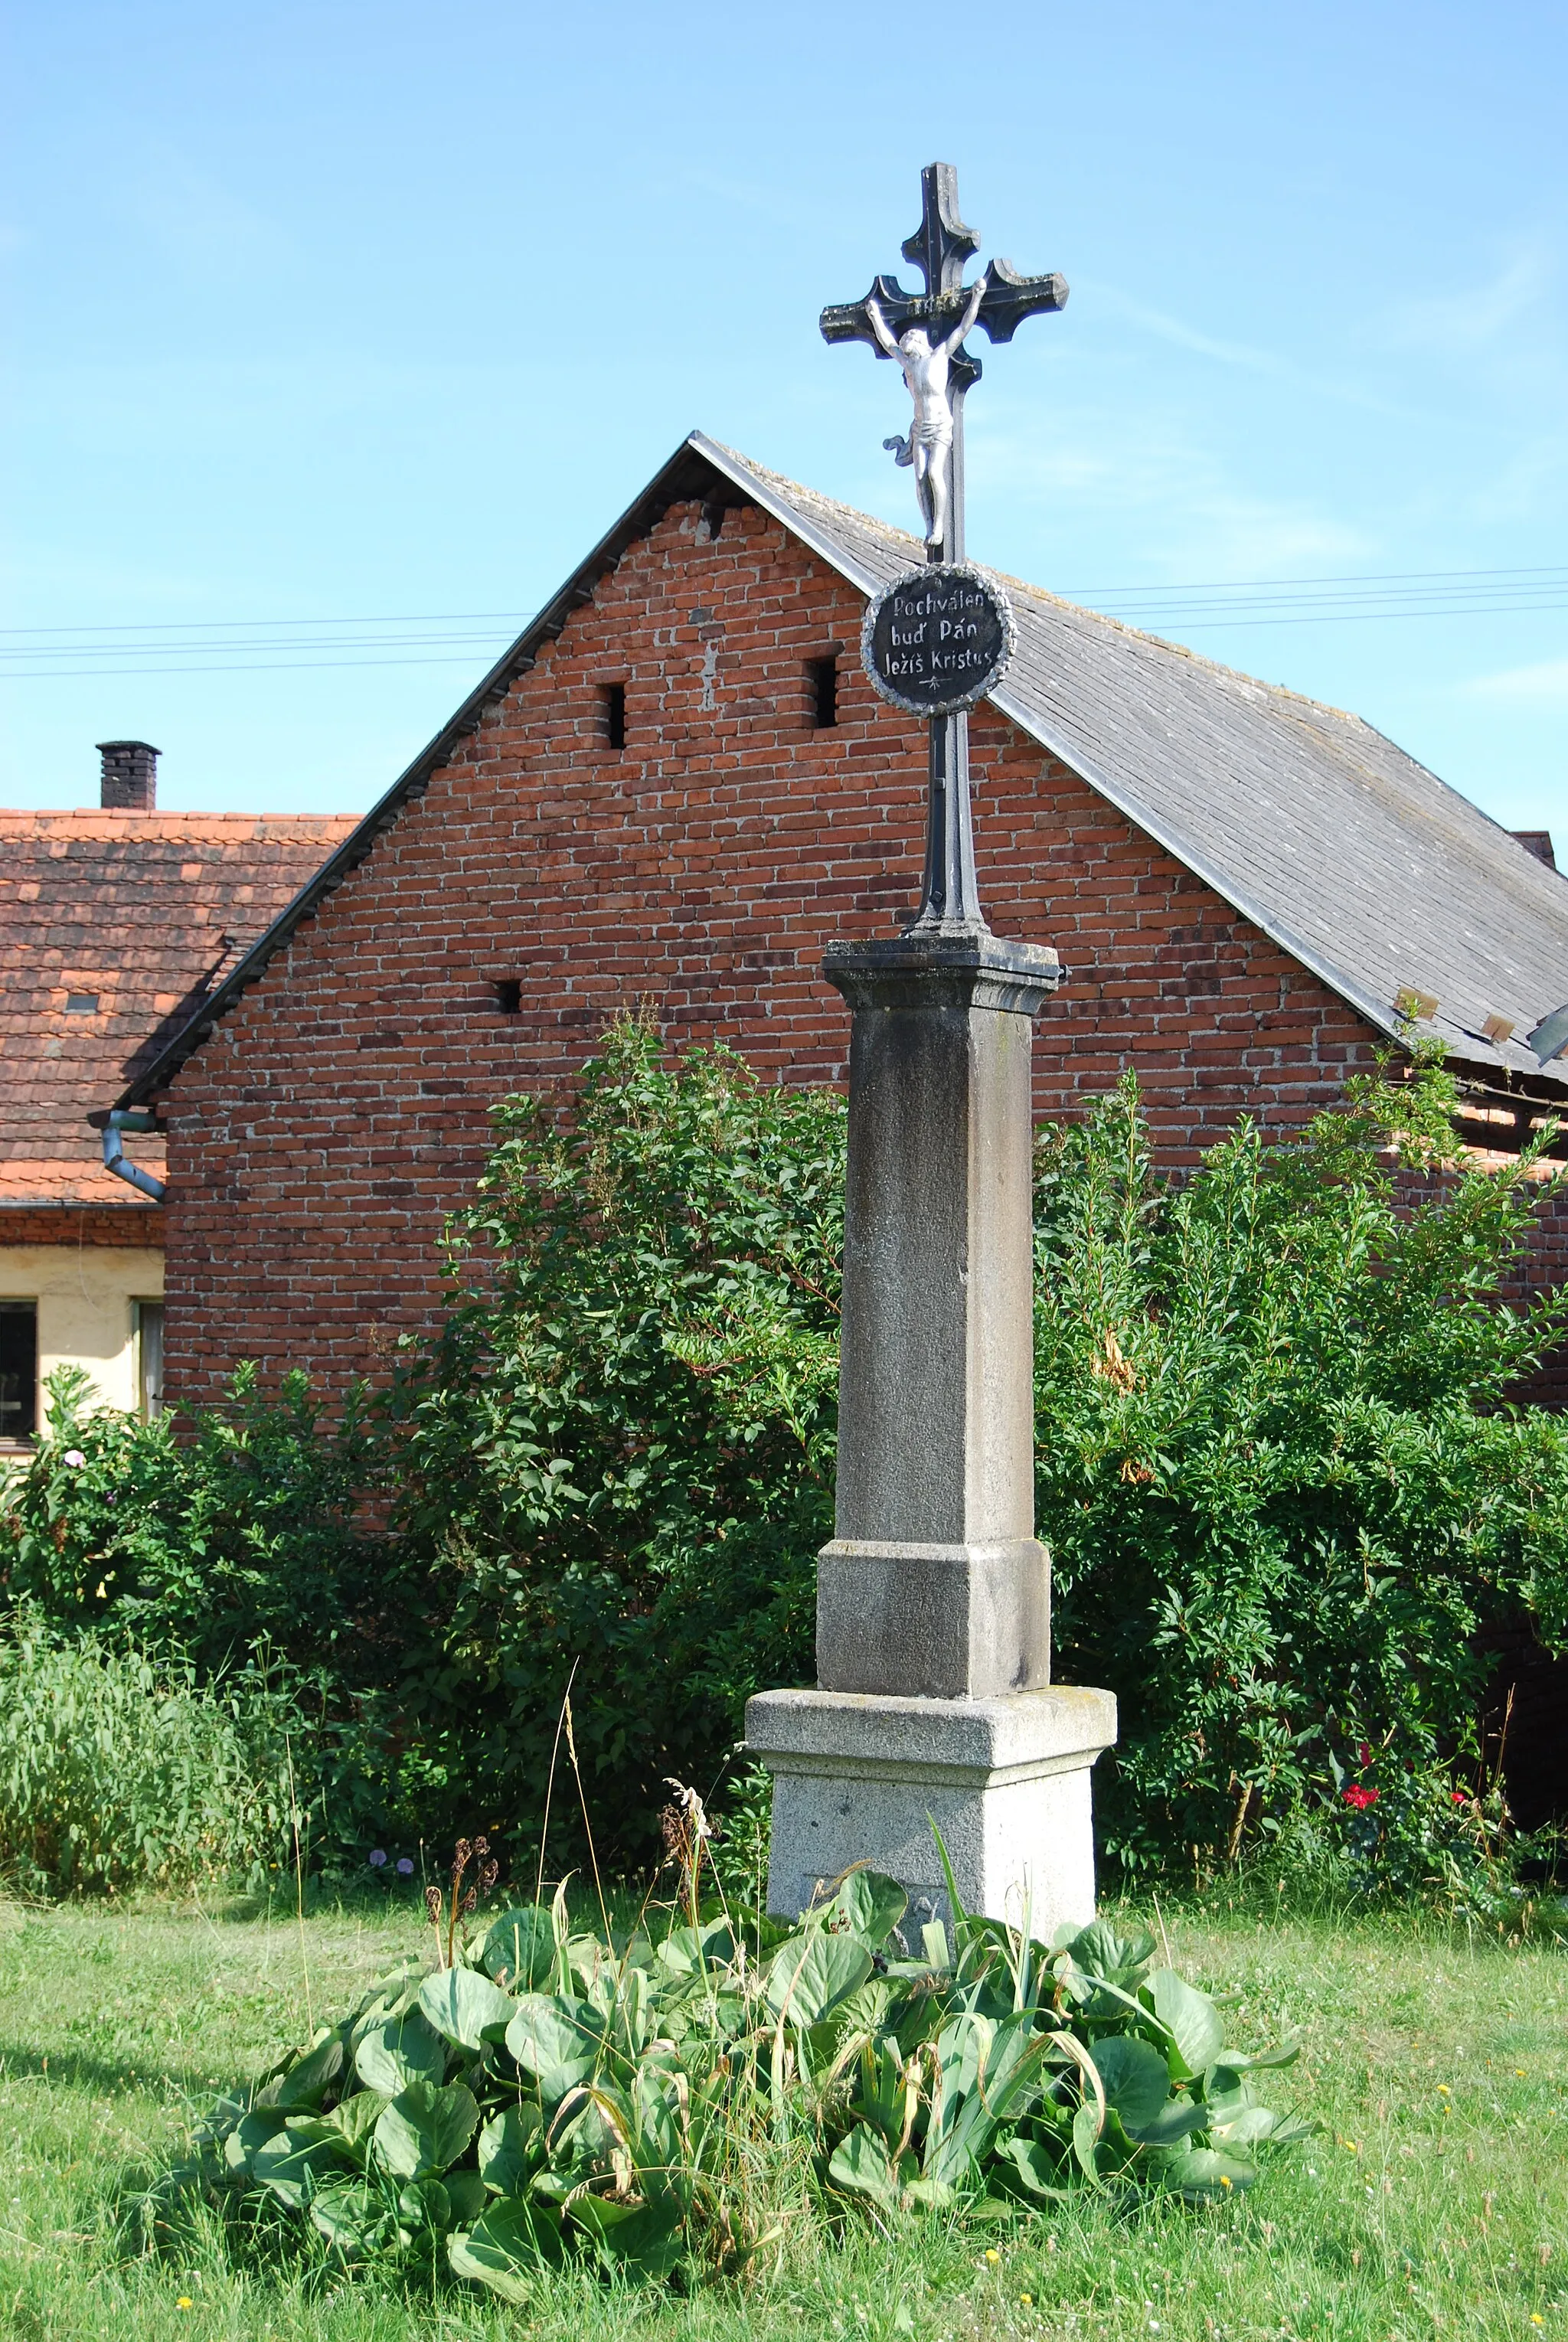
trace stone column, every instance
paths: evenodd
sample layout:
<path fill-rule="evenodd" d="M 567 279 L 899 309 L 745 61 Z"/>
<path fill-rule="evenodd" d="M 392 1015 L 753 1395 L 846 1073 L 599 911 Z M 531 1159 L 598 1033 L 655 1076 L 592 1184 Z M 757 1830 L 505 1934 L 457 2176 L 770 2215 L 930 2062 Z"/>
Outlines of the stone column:
<path fill-rule="evenodd" d="M 761 1694 L 747 1706 L 747 1740 L 775 1777 L 770 1908 L 789 1916 L 854 1861 L 896 1875 L 928 1917 L 946 1905 L 930 1820 L 939 1825 L 967 1907 L 1017 1921 L 1028 1879 L 1037 1935 L 1094 1915 L 1094 1869 L 1088 1767 L 1115 1736 L 1114 1702 L 1107 1693 L 1050 1686 L 1049 1557 L 1034 1535 L 1031 1044 L 1034 1016 L 1060 979 L 1053 950 L 996 938 L 978 924 L 830 950 L 824 969 L 853 1010 L 835 1536 L 819 1556 L 816 1689 Z"/>

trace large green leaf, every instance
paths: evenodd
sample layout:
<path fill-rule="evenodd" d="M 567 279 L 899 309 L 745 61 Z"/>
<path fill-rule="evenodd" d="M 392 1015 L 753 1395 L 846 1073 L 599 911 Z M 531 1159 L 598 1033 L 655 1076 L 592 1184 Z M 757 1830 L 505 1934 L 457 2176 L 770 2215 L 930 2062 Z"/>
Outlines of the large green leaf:
<path fill-rule="evenodd" d="M 526 2184 L 529 2174 L 541 2157 L 540 2138 L 544 2122 L 538 2108 L 530 2104 L 508 2107 L 487 2122 L 480 2135 L 478 2148 L 478 2168 L 485 2187 L 502 2197 L 520 2193 Z"/>
<path fill-rule="evenodd" d="M 421 1987 L 418 2007 L 432 2027 L 448 2041 L 471 2051 L 479 2051 L 487 2039 L 500 2039 L 515 2010 L 515 2000 L 484 1974 L 465 1967 L 451 1967 L 426 1977 Z"/>
<path fill-rule="evenodd" d="M 902 2200 L 903 2182 L 884 2140 L 863 2122 L 834 2148 L 829 2162 L 829 2178 L 841 2189 L 865 2197 L 884 2210 L 897 2210 Z"/>
<path fill-rule="evenodd" d="M 1214 2061 L 1223 2046 L 1223 2027 L 1219 2013 L 1209 1996 L 1186 1983 L 1175 1971 L 1166 1968 L 1153 1972 L 1144 1988 L 1157 2017 L 1171 2034 L 1182 2067 L 1182 2078 L 1201 2075 Z"/>
<path fill-rule="evenodd" d="M 530 2299 L 536 2279 L 544 2267 L 559 2265 L 563 2256 L 558 2217 L 518 2198 L 508 2198 L 492 2204 L 468 2232 L 451 2235 L 447 2247 L 449 2263 L 457 2276 L 485 2286 L 509 2302 L 522 2306 Z"/>
<path fill-rule="evenodd" d="M 1164 2185 L 1187 2196 L 1217 2196 L 1251 2187 L 1257 2178 L 1256 2167 L 1243 2160 L 1211 2147 L 1186 2147 L 1158 2158 L 1158 2177 Z"/>
<path fill-rule="evenodd" d="M 340 2133 L 349 2151 L 361 2157 L 382 2112 L 390 2101 L 388 2094 L 365 2088 L 342 2100 L 325 2120 Z"/>
<path fill-rule="evenodd" d="M 1061 2175 L 1060 2167 L 1042 2141 L 1014 2133 L 1005 2143 L 1002 2150 L 1016 2171 L 1020 2182 L 1032 2196 L 1056 2200 L 1065 2199 L 1071 2191 L 1058 2184 Z"/>
<path fill-rule="evenodd" d="M 471 2092 L 460 2082 L 443 2087 L 426 2081 L 411 2083 L 383 2110 L 375 2128 L 376 2152 L 390 2172 L 417 2181 L 441 2173 L 459 2158 L 478 2125 L 479 2110 Z"/>
<path fill-rule="evenodd" d="M 310 2218 L 323 2234 L 344 2253 L 355 2257 L 369 2257 L 393 2241 L 391 2220 L 383 2189 L 361 2178 L 344 2176 L 325 2178 L 313 2192 L 309 2206 Z"/>
<path fill-rule="evenodd" d="M 319 2037 L 309 2051 L 277 2078 L 269 2094 L 274 2103 L 288 2112 L 317 2109 L 328 2088 L 343 2071 L 345 2052 L 342 2028 L 334 2028 Z"/>
<path fill-rule="evenodd" d="M 1090 2052 L 1101 2078 L 1108 2105 L 1114 2107 L 1130 2136 L 1139 2137 L 1144 2126 L 1157 2122 L 1172 2093 L 1167 2058 L 1148 2042 L 1132 2035 L 1108 2035 L 1094 2040 Z"/>
<path fill-rule="evenodd" d="M 609 2197 L 585 2195 L 573 2197 L 568 2208 L 571 2218 L 592 2239 L 604 2259 L 654 2279 L 670 2275 L 684 2256 L 678 2227 L 678 2216 L 672 2205 L 626 2204 Z"/>
<path fill-rule="evenodd" d="M 701 1973 L 717 1965 L 725 1965 L 734 1957 L 737 1947 L 732 1927 L 722 1917 L 704 1924 L 701 1928 L 681 1927 L 673 1931 L 657 1945 L 655 1958 L 658 1964 L 674 1976 L 682 1977 Z"/>
<path fill-rule="evenodd" d="M 1097 2108 L 1086 2100 L 1078 2107 L 1072 2127 L 1072 2144 L 1074 2155 L 1089 2181 L 1097 2182 L 1098 2173 L 1097 2152 L 1100 2130 Z"/>
<path fill-rule="evenodd" d="M 550 2108 L 591 2076 L 602 2049 L 600 2016 L 584 2003 L 531 1993 L 521 1997 L 505 2032 L 505 2045 L 519 2065 L 536 2077 L 543 2104 Z"/>
<path fill-rule="evenodd" d="M 1064 1947 L 1079 1967 L 1092 1976 L 1125 1984 L 1130 1975 L 1141 1971 L 1154 1951 L 1154 1938 L 1142 1930 L 1130 1938 L 1123 1938 L 1106 1919 L 1096 1919 L 1070 1937 Z"/>
<path fill-rule="evenodd" d="M 285 2117 L 280 2108 L 261 2108 L 246 2113 L 229 2133 L 224 2147 L 225 2160 L 231 2170 L 250 2172 L 255 2152 L 284 2130 Z"/>
<path fill-rule="evenodd" d="M 868 1869 L 853 1871 L 842 1883 L 834 1898 L 835 1907 L 852 1932 L 875 1949 L 881 1947 L 902 1920 L 909 1904 L 904 1889 L 893 1878 Z"/>
<path fill-rule="evenodd" d="M 415 2081 L 439 2082 L 444 2073 L 448 2054 L 446 2046 L 417 2008 L 388 2018 L 365 2034 L 355 2052 L 355 2069 L 365 2085 L 391 2097 Z"/>
<path fill-rule="evenodd" d="M 857 1938 L 847 1935 L 833 1936 L 816 1931 L 782 1946 L 769 1968 L 765 1988 L 769 2007 L 792 2025 L 803 2030 L 822 2021 L 835 2006 L 862 1987 L 873 1971 L 873 1955 Z"/>
<path fill-rule="evenodd" d="M 509 1909 L 488 1926 L 478 1953 L 483 1967 L 492 1979 L 504 1981 L 513 1994 L 536 1990 L 551 1982 L 556 1965 L 556 1939 L 550 1911 L 536 1905 Z"/>
<path fill-rule="evenodd" d="M 254 2151 L 249 2165 L 256 2181 L 295 2209 L 310 2202 L 319 2183 L 331 2177 L 344 2177 L 342 2149 L 318 2138 L 299 2140 L 285 2130 Z"/>

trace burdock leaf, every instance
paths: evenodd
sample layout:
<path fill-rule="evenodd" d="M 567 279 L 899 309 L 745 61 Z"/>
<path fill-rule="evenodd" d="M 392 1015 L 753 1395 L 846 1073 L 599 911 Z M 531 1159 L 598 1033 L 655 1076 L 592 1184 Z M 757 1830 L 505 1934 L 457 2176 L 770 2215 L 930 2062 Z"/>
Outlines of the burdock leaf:
<path fill-rule="evenodd" d="M 602 2020 L 587 2005 L 540 1994 L 528 1994 L 521 1998 L 505 2032 L 505 2045 L 518 2064 L 535 2076 L 544 2105 L 553 2107 L 592 2075 L 601 2049 L 600 2030 Z"/>
<path fill-rule="evenodd" d="M 538 2108 L 530 2104 L 508 2107 L 487 2123 L 479 2137 L 478 2169 L 484 2186 L 499 2196 L 521 2194 L 534 2164 L 542 2158 L 536 2145 L 544 2124 Z"/>
<path fill-rule="evenodd" d="M 484 2286 L 519 2307 L 529 2301 L 538 2277 L 546 2267 L 558 2266 L 564 2257 L 558 2217 L 516 2197 L 494 2202 L 468 2232 L 453 2234 L 448 2239 L 448 2259 L 455 2275 Z"/>
<path fill-rule="evenodd" d="M 355 2050 L 355 2067 L 365 2086 L 391 2097 L 415 2081 L 439 2082 L 444 2073 L 448 2054 L 446 2046 L 417 2008 L 385 2020 L 364 2035 Z"/>
<path fill-rule="evenodd" d="M 859 1989 L 873 1971 L 873 1955 L 855 1937 L 816 1933 L 781 1947 L 768 1972 L 765 1989 L 769 2007 L 802 2031 L 820 2022 L 839 2003 Z"/>
<path fill-rule="evenodd" d="M 1223 2030 L 1220 2015 L 1210 1997 L 1186 1983 L 1175 1971 L 1165 1967 L 1151 1974 L 1144 1987 L 1155 2015 L 1170 2033 L 1183 2067 L 1182 2078 L 1199 2076 L 1215 2060 L 1223 2048 Z"/>
<path fill-rule="evenodd" d="M 410 2180 L 422 2180 L 440 2174 L 459 2158 L 478 2124 L 479 2109 L 470 2091 L 461 2082 L 444 2088 L 422 2080 L 410 2085 L 384 2109 L 375 2125 L 375 2140 L 378 2156 L 391 2172 Z"/>
<path fill-rule="evenodd" d="M 556 1965 L 556 1941 L 550 1911 L 537 1905 L 510 1908 L 488 1926 L 478 1951 L 482 1966 L 492 1980 L 504 1977 L 507 1988 L 515 1994 L 537 1990 L 550 1981 Z"/>
<path fill-rule="evenodd" d="M 870 1870 L 855 1870 L 844 1880 L 835 1896 L 835 1906 L 852 1932 L 874 1948 L 880 1947 L 901 1921 L 909 1905 L 904 1889 L 894 1879 Z"/>
<path fill-rule="evenodd" d="M 478 2052 L 487 2039 L 500 2039 L 516 2009 L 515 2000 L 484 1974 L 468 1968 L 452 1967 L 425 1977 L 419 1992 L 419 2009 L 434 2029 L 451 2042 L 471 2051 Z"/>

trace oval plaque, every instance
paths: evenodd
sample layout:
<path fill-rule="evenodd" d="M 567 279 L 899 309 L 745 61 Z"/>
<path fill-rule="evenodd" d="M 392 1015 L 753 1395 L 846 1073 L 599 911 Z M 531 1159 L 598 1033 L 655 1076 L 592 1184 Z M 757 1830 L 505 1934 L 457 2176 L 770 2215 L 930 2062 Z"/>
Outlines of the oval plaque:
<path fill-rule="evenodd" d="M 862 650 L 864 669 L 879 696 L 900 710 L 928 717 L 954 714 L 975 705 L 999 681 L 1010 663 L 1015 643 L 1015 625 L 1008 598 L 996 584 L 968 564 L 934 564 L 892 581 L 869 605 L 863 622 Z"/>

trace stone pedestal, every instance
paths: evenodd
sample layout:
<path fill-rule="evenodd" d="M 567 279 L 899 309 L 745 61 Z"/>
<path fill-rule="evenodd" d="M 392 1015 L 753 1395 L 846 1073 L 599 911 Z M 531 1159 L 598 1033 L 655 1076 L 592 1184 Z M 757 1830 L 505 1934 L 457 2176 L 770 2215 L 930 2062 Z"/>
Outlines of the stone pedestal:
<path fill-rule="evenodd" d="M 948 1900 L 931 1824 L 940 1829 L 964 1907 L 1021 1924 L 1027 1880 L 1033 1935 L 1047 1942 L 1059 1927 L 1087 1924 L 1095 1908 L 1090 1767 L 1116 1736 L 1115 1701 L 1107 1692 L 1061 1687 L 971 1701 L 788 1690 L 761 1694 L 747 1705 L 746 1740 L 774 1777 L 769 1909 L 788 1917 L 806 1907 L 828 1884 L 858 1861 L 898 1878 L 911 1897 L 905 1937 L 917 1951 L 922 1921 L 947 1915 Z"/>
<path fill-rule="evenodd" d="M 945 1902 L 929 1817 L 942 1828 L 963 1897 L 973 1908 L 1017 1920 L 1028 1874 L 1037 1928 L 1094 1915 L 1089 1767 L 1114 1736 L 1114 1702 L 1104 1693 L 1050 1688 L 1049 1562 L 1034 1535 L 1031 1037 L 1033 1016 L 1060 980 L 1054 951 L 995 938 L 980 923 L 931 923 L 894 941 L 831 949 L 824 969 L 853 1009 L 835 1536 L 819 1556 L 816 1690 L 764 1693 L 747 1706 L 747 1742 L 775 1775 L 770 1908 L 791 1916 L 849 1864 L 866 1859 L 901 1879 L 915 1902 Z"/>

